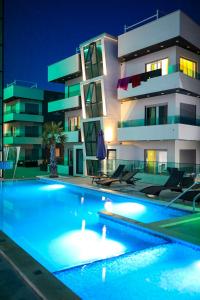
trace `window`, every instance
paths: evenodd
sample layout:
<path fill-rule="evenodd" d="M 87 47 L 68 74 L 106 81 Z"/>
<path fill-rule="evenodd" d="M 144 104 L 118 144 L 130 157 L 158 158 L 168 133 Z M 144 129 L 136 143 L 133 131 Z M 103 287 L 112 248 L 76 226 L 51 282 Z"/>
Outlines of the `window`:
<path fill-rule="evenodd" d="M 161 124 L 167 124 L 168 107 L 167 105 L 166 105 L 162 105 L 164 106 L 160 106 L 158 107 L 159 113 L 159 118 L 158 123 Z"/>
<path fill-rule="evenodd" d="M 156 125 L 156 107 L 146 107 L 145 110 L 146 108 L 145 115 L 145 125 Z"/>
<path fill-rule="evenodd" d="M 86 155 L 89 156 L 96 156 L 97 146 L 97 141 L 98 133 L 101 128 L 100 123 L 100 121 L 94 121 L 90 122 L 85 122 L 84 121 L 83 126 L 85 141 Z"/>
<path fill-rule="evenodd" d="M 108 149 L 107 152 L 107 159 L 114 160 L 116 159 L 116 149 Z"/>
<path fill-rule="evenodd" d="M 86 79 L 90 79 L 98 76 L 103 75 L 103 70 L 102 51 L 102 47 L 100 39 L 99 41 L 91 43 L 83 48 L 84 54 L 85 67 Z"/>
<path fill-rule="evenodd" d="M 184 103 L 180 103 L 180 123 L 185 124 L 196 125 L 196 106 L 194 105 Z"/>
<path fill-rule="evenodd" d="M 25 126 L 25 136 L 28 137 L 38 137 L 39 135 L 39 127 L 37 126 Z"/>
<path fill-rule="evenodd" d="M 101 82 L 94 82 L 84 85 L 84 94 L 85 102 L 86 114 L 86 118 L 98 117 L 103 116 L 102 96 L 101 83 Z"/>
<path fill-rule="evenodd" d="M 67 98 L 76 96 L 80 96 L 81 92 L 80 94 L 80 84 L 73 84 L 75 85 L 66 86 L 65 89 L 65 95 Z"/>
<path fill-rule="evenodd" d="M 30 114 L 37 114 L 35 115 L 39 114 L 39 105 L 37 104 L 29 103 L 25 103 L 25 113 Z"/>
<path fill-rule="evenodd" d="M 182 58 L 181 56 L 180 61 L 180 71 L 184 73 L 186 75 L 191 77 L 196 78 L 197 67 L 197 63 L 188 59 Z"/>
<path fill-rule="evenodd" d="M 68 118 L 68 131 L 78 131 L 76 130 L 80 129 L 80 116 L 76 117 L 72 117 Z"/>
<path fill-rule="evenodd" d="M 164 59 L 156 61 L 146 64 L 146 72 L 153 71 L 160 69 L 162 70 L 162 75 L 167 75 L 168 73 L 168 69 L 169 59 L 167 58 Z"/>
<path fill-rule="evenodd" d="M 166 105 L 161 105 L 157 106 L 145 107 L 145 125 L 152 125 L 167 124 L 168 114 L 168 106 Z"/>

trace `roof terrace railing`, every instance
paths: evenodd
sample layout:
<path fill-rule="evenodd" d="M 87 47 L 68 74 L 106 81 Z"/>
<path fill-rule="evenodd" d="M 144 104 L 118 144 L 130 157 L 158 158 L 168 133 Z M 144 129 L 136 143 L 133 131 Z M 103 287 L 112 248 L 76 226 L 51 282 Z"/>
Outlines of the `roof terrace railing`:
<path fill-rule="evenodd" d="M 156 19 L 156 21 L 159 17 L 159 14 L 162 14 L 160 13 L 164 14 L 164 13 L 158 10 L 156 10 L 156 14 L 145 19 L 132 25 L 128 26 L 125 24 L 124 27 L 124 33 L 125 33 L 129 30 L 134 29 L 132 28 L 138 27 L 143 24 L 148 22 L 149 21 L 154 20 L 152 19 Z"/>
<path fill-rule="evenodd" d="M 21 85 L 26 86 L 30 88 L 37 88 L 37 83 L 28 81 L 20 80 L 14 80 L 14 81 L 8 84 L 7 83 L 7 87 L 11 86 L 12 85 Z"/>

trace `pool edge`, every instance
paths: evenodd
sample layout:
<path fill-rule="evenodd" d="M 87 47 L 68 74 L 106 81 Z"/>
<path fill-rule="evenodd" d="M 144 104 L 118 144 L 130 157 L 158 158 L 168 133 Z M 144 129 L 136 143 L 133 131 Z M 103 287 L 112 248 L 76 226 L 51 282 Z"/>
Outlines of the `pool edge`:
<path fill-rule="evenodd" d="M 80 300 L 80 297 L 73 292 L 70 288 L 65 285 L 60 281 L 51 273 L 20 247 L 2 231 L 0 231 L 0 253 L 4 259 L 6 259 L 13 268 L 17 273 L 35 293 L 39 297 L 42 299 L 49 300 L 61 299 L 64 300 Z"/>

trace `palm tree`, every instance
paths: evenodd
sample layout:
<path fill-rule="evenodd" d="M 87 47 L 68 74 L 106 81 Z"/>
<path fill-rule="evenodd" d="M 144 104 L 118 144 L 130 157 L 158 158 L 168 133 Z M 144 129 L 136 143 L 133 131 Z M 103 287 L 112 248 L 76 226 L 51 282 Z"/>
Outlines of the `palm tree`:
<path fill-rule="evenodd" d="M 62 123 L 63 122 L 54 123 L 56 122 L 47 122 L 49 123 L 45 123 L 43 127 L 43 143 L 46 147 L 50 149 L 50 177 L 58 177 L 57 170 L 57 165 L 55 153 L 56 144 L 59 143 L 63 146 L 66 140 L 66 136 L 63 132 L 63 128 L 61 127 Z"/>

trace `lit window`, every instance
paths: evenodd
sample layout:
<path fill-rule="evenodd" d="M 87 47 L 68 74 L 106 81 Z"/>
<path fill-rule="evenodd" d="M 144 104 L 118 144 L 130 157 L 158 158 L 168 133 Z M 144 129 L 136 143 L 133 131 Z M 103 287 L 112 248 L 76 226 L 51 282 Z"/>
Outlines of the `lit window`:
<path fill-rule="evenodd" d="M 180 60 L 180 71 L 184 73 L 186 75 L 191 77 L 196 78 L 196 74 L 197 66 L 196 62 L 186 59 L 181 57 Z"/>
<path fill-rule="evenodd" d="M 165 59 L 164 59 L 156 61 L 146 64 L 146 70 L 147 72 L 152 71 L 154 71 L 160 69 L 162 70 L 162 75 L 167 75 L 168 73 L 168 67 L 169 59 L 167 58 Z"/>

